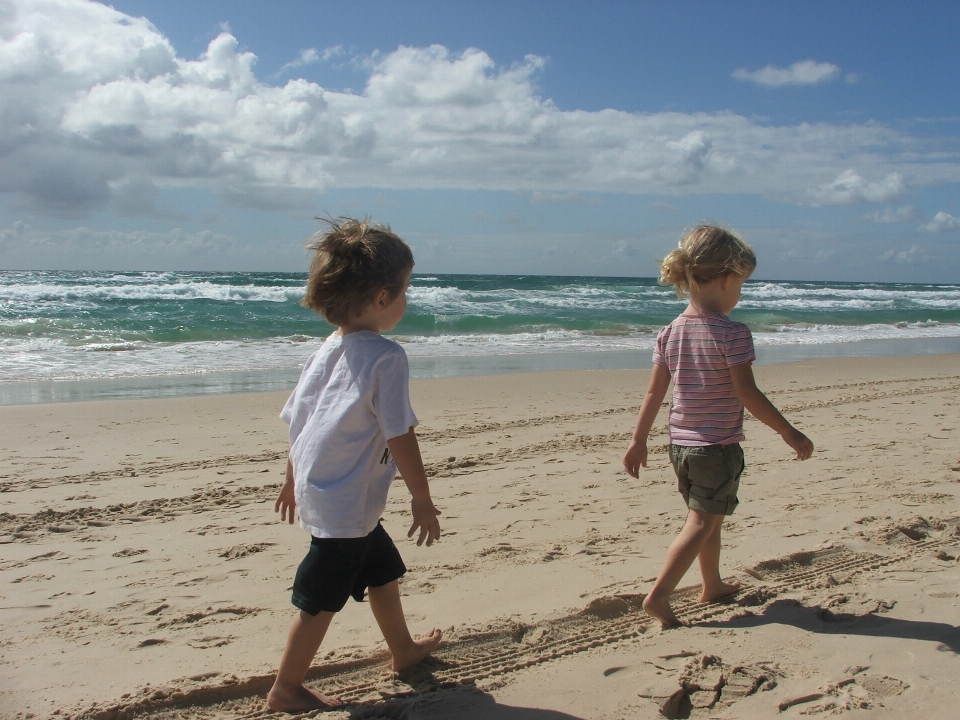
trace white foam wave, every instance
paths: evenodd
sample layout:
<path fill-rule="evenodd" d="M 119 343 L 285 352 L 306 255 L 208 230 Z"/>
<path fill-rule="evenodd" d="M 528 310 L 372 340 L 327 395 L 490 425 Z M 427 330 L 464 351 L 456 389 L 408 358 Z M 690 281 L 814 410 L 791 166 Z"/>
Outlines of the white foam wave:
<path fill-rule="evenodd" d="M 182 375 L 216 372 L 298 369 L 323 339 L 299 336 L 252 341 L 196 342 L 163 345 L 131 342 L 95 342 L 81 347 L 48 338 L 8 338 L 0 342 L 0 376 L 4 381 L 21 382 L 27 381 Z M 485 334 L 418 336 L 393 336 L 412 357 L 442 357 L 531 355 L 576 352 L 630 351 L 649 354 L 655 343 L 656 328 L 629 328 L 617 333 L 594 333 L 560 330 L 535 331 L 512 334 Z M 944 338 L 960 338 L 960 324 L 942 323 L 901 323 L 892 325 L 841 326 L 837 325 L 786 326 L 754 332 L 756 346 L 817 345 L 877 340 Z"/>
<path fill-rule="evenodd" d="M 763 309 L 812 310 L 827 309 L 870 310 L 899 307 L 925 308 L 943 310 L 960 309 L 960 286 L 911 286 L 907 288 L 896 286 L 873 287 L 799 286 L 783 283 L 747 283 L 743 289 L 743 294 L 739 307 L 749 309 Z"/>
<path fill-rule="evenodd" d="M 441 315 L 496 317 L 516 315 L 539 314 L 561 310 L 606 312 L 619 310 L 635 312 L 651 305 L 672 307 L 677 304 L 674 293 L 663 288 L 639 286 L 635 288 L 621 289 L 578 287 L 573 286 L 554 290 L 531 290 L 508 288 L 489 290 L 470 290 L 449 286 L 427 288 L 411 286 L 408 292 L 408 300 L 411 306 L 420 312 Z"/>
<path fill-rule="evenodd" d="M 9 302 L 25 308 L 35 307 L 43 303 L 57 302 L 75 309 L 80 308 L 95 309 L 99 303 L 115 300 L 156 301 L 213 300 L 222 301 L 267 302 L 282 303 L 301 300 L 304 295 L 304 289 L 299 287 L 239 285 L 226 285 L 203 281 L 187 282 L 152 283 L 88 284 L 40 283 L 9 285 L 0 285 L 0 302 Z"/>
<path fill-rule="evenodd" d="M 555 289 L 521 290 L 517 289 L 469 290 L 449 286 L 424 288 L 411 287 L 409 297 L 411 304 L 426 312 L 501 316 L 528 313 L 537 309 L 552 310 L 641 311 L 652 308 L 660 309 L 678 305 L 673 289 L 646 285 L 628 286 L 618 287 L 563 287 Z M 740 307 L 744 309 L 774 311 L 815 311 L 819 310 L 864 311 L 892 309 L 960 310 L 960 287 L 946 286 L 929 286 L 898 289 L 894 287 L 800 287 L 779 283 L 748 283 L 744 288 Z"/>

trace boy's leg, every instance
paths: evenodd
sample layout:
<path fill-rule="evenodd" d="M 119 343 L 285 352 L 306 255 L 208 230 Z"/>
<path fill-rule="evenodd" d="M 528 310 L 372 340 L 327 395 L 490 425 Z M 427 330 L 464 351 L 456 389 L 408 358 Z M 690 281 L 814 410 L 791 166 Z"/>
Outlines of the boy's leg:
<path fill-rule="evenodd" d="M 436 649 L 441 639 L 441 631 L 436 628 L 414 640 L 410 634 L 404 616 L 400 597 L 398 581 L 395 580 L 385 585 L 368 587 L 368 598 L 371 609 L 393 656 L 391 666 L 394 671 L 401 671 L 415 665 Z"/>
<path fill-rule="evenodd" d="M 719 516 L 719 520 L 715 525 L 713 532 L 707 537 L 702 546 L 698 555 L 699 564 L 703 582 L 703 590 L 700 600 L 702 602 L 710 602 L 737 592 L 740 586 L 739 580 L 728 584 L 722 580 L 720 575 L 719 566 L 721 547 L 721 530 L 724 516 Z"/>
<path fill-rule="evenodd" d="M 704 544 L 722 521 L 724 516 L 690 509 L 684 527 L 669 548 L 662 568 L 653 587 L 644 600 L 643 605 L 645 611 L 660 621 L 664 628 L 676 627 L 682 624 L 674 613 L 670 605 L 670 596 L 685 574 L 699 554 Z"/>
<path fill-rule="evenodd" d="M 303 686 L 305 676 L 335 613 L 323 611 L 314 616 L 301 610 L 291 625 L 286 645 L 275 682 L 267 697 L 268 704 L 271 710 L 290 712 L 334 707 L 340 704 L 337 700 L 311 690 Z"/>

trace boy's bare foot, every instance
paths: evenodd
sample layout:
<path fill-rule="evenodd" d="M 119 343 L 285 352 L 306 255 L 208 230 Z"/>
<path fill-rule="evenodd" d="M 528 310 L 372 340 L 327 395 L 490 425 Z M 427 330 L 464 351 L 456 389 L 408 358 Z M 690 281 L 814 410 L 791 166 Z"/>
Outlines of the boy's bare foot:
<path fill-rule="evenodd" d="M 737 579 L 730 583 L 721 582 L 716 586 L 708 589 L 705 585 L 699 602 L 713 602 L 720 599 L 734 594 L 740 590 L 740 583 Z"/>
<path fill-rule="evenodd" d="M 319 693 L 302 686 L 290 691 L 275 686 L 268 692 L 267 703 L 271 710 L 277 712 L 302 712 L 312 710 L 336 708 L 342 704 L 339 700 Z"/>
<path fill-rule="evenodd" d="M 399 672 L 411 668 L 425 658 L 438 647 L 441 641 L 442 631 L 436 628 L 429 632 L 414 639 L 412 646 L 402 655 L 394 655 L 391 665 L 392 670 Z"/>
<path fill-rule="evenodd" d="M 649 593 L 643 602 L 643 608 L 645 612 L 661 622 L 661 629 L 666 630 L 684 626 L 684 624 L 677 618 L 672 609 L 668 599 L 660 600 Z"/>

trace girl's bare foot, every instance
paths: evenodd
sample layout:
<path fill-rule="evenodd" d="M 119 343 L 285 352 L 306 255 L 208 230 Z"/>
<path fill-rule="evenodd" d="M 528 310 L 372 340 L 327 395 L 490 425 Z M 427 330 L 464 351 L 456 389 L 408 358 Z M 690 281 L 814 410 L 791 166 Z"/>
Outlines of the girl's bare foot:
<path fill-rule="evenodd" d="M 407 669 L 415 665 L 425 658 L 439 646 L 442 634 L 441 630 L 436 628 L 427 633 L 415 639 L 410 647 L 402 654 L 394 654 L 391 667 L 394 671 L 399 672 Z"/>
<path fill-rule="evenodd" d="M 722 582 L 715 586 L 712 586 L 708 589 L 705 585 L 699 602 L 712 602 L 734 594 L 740 590 L 740 583 L 737 579 L 730 583 Z"/>
<path fill-rule="evenodd" d="M 659 599 L 651 593 L 647 595 L 643 602 L 643 608 L 645 612 L 661 622 L 662 629 L 666 630 L 685 625 L 677 618 L 672 609 L 668 599 Z"/>
<path fill-rule="evenodd" d="M 267 697 L 267 704 L 272 711 L 279 712 L 302 712 L 311 710 L 336 708 L 341 704 L 339 700 L 326 696 L 302 686 L 292 690 L 288 690 L 274 685 Z"/>

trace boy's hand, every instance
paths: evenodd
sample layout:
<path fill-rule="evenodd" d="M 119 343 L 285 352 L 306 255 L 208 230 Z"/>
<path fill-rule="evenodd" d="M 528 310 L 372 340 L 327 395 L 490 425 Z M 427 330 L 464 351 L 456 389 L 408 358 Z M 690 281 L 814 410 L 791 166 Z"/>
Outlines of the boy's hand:
<path fill-rule="evenodd" d="M 811 440 L 802 433 L 791 426 L 788 431 L 784 432 L 781 436 L 786 443 L 796 452 L 796 458 L 801 461 L 809 458 L 814 450 L 814 446 Z"/>
<path fill-rule="evenodd" d="M 286 521 L 290 524 L 294 524 L 296 513 L 296 503 L 294 489 L 294 483 L 292 463 L 288 460 L 285 480 L 281 488 L 275 503 L 275 512 L 280 512 L 282 521 Z"/>
<path fill-rule="evenodd" d="M 408 533 L 408 538 L 412 537 L 419 527 L 419 535 L 416 545 L 421 546 L 425 542 L 428 547 L 432 545 L 435 540 L 439 538 L 441 531 L 438 519 L 440 512 L 429 498 L 424 501 L 412 500 L 411 504 L 413 523 Z"/>
<path fill-rule="evenodd" d="M 639 478 L 639 467 L 647 467 L 648 449 L 645 441 L 634 440 L 629 447 L 624 456 L 622 461 L 625 469 L 629 475 L 635 478 Z"/>

